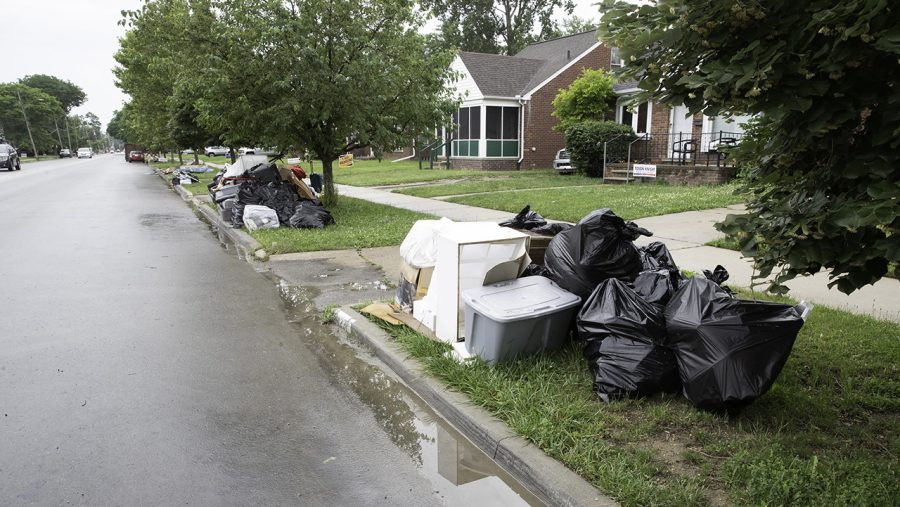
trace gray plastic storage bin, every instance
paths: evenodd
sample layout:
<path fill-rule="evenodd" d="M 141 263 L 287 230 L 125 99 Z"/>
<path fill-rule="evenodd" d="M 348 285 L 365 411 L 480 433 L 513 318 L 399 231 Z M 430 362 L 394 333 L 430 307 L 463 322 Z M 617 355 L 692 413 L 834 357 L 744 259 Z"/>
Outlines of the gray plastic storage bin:
<path fill-rule="evenodd" d="M 465 305 L 465 343 L 468 351 L 479 356 L 489 364 L 532 355 L 545 350 L 558 349 L 564 344 L 572 316 L 581 301 L 579 297 L 561 288 L 546 277 L 532 276 L 475 288 L 464 291 L 462 295 Z"/>

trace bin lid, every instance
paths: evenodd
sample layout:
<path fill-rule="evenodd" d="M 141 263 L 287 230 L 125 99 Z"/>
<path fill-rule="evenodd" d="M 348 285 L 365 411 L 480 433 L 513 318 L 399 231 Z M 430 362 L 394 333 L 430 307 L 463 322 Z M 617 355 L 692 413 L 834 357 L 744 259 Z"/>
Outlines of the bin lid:
<path fill-rule="evenodd" d="M 541 276 L 530 276 L 470 289 L 462 293 L 463 300 L 474 309 L 497 322 L 517 321 L 553 313 L 570 308 L 579 304 L 582 298 L 561 288 L 549 279 Z"/>

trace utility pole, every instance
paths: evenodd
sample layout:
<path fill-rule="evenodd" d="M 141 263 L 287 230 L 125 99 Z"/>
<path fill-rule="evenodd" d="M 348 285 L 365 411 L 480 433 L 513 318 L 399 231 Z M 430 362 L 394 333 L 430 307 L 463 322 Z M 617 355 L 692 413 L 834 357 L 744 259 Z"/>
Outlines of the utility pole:
<path fill-rule="evenodd" d="M 54 123 L 56 128 L 56 131 L 58 138 L 60 148 L 64 147 L 63 146 L 61 138 L 60 130 L 59 129 L 57 119 L 54 119 Z"/>
<path fill-rule="evenodd" d="M 30 125 L 25 112 L 21 97 L 20 91 L 17 89 L 16 91 L 20 107 L 26 127 L 31 143 L 34 155 L 36 158 L 38 155 L 35 143 L 31 132 Z"/>
<path fill-rule="evenodd" d="M 72 152 L 72 147 L 71 138 L 68 120 L 68 115 L 64 116 L 65 128 L 66 126 L 68 144 L 70 152 Z"/>

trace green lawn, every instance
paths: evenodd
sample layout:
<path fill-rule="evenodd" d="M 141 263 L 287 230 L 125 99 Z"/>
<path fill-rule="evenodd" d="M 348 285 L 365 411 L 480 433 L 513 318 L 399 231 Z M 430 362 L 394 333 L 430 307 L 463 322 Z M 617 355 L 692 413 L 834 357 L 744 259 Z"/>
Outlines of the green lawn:
<path fill-rule="evenodd" d="M 61 158 L 57 155 L 41 155 L 34 157 L 20 157 L 20 163 L 39 162 L 37 161 L 51 160 Z M 76 157 L 71 157 L 74 158 Z"/>
<path fill-rule="evenodd" d="M 376 322 L 394 336 L 404 349 L 450 388 L 466 394 L 474 404 L 482 406 L 551 456 L 559 460 L 626 506 L 653 505 L 893 505 L 900 496 L 900 369 L 900 325 L 817 306 L 798 337 L 793 353 L 772 390 L 736 416 L 729 417 L 696 410 L 681 395 L 664 395 L 603 404 L 591 393 L 591 377 L 577 343 L 560 351 L 491 368 L 481 363 L 464 366 L 447 357 L 448 346 L 423 337 L 405 327 Z"/>
<path fill-rule="evenodd" d="M 395 162 L 371 160 L 355 160 L 354 167 L 343 169 L 338 167 L 336 160 L 333 169 L 336 183 L 364 187 L 435 181 L 446 179 L 473 178 L 508 178 L 512 174 L 528 174 L 528 171 L 511 172 L 507 171 L 498 171 L 427 169 L 419 170 L 417 161 L 409 161 Z M 321 161 L 315 161 L 314 167 L 317 172 L 321 172 Z M 302 164 L 303 168 L 308 169 L 306 164 Z"/>
<path fill-rule="evenodd" d="M 642 184 L 626 185 L 602 185 L 557 189 L 514 190 L 449 198 L 451 202 L 517 213 L 526 205 L 531 205 L 532 209 L 546 218 L 571 222 L 576 222 L 593 210 L 600 208 L 610 208 L 618 215 L 627 220 L 678 212 L 716 208 L 743 202 L 742 197 L 733 193 L 737 185 L 731 184 L 716 186 L 685 186 Z"/>
<path fill-rule="evenodd" d="M 561 175 L 551 170 L 536 170 L 532 171 L 523 171 L 499 173 L 494 173 L 489 177 L 484 177 L 484 172 L 478 176 L 465 177 L 467 181 L 407 188 L 394 191 L 403 194 L 429 198 L 446 196 L 493 192 L 522 189 L 526 190 L 544 188 L 586 186 L 597 186 L 601 184 L 601 180 L 578 175 Z"/>
<path fill-rule="evenodd" d="M 432 219 L 436 217 L 373 203 L 348 197 L 340 197 L 338 204 L 329 210 L 337 223 L 322 229 L 294 229 L 287 227 L 257 231 L 251 233 L 264 247 L 269 254 L 276 254 L 298 252 L 363 248 L 396 245 L 400 244 L 415 221 L 422 219 Z"/>

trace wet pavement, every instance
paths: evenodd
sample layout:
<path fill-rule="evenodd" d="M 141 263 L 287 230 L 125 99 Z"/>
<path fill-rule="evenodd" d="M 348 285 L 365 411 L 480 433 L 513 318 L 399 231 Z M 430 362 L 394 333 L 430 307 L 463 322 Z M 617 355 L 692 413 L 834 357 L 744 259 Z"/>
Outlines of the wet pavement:
<path fill-rule="evenodd" d="M 422 404 L 374 359 L 332 327 L 321 324 L 313 301 L 322 289 L 288 284 L 270 273 L 260 273 L 235 255 L 146 166 L 126 163 L 116 155 L 84 160 L 65 160 L 26 164 L 20 172 L 0 174 L 0 374 L 0 505 L 109 504 L 474 505 L 519 505 L 539 503 L 463 437 Z"/>

